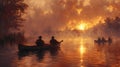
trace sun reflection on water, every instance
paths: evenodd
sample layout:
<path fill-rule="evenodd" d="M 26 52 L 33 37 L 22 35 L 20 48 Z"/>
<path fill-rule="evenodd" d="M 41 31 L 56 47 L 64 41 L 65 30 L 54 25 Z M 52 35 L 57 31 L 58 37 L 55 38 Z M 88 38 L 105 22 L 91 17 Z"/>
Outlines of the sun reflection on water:
<path fill-rule="evenodd" d="M 80 45 L 80 53 L 82 56 L 85 52 L 85 47 L 82 45 Z"/>
<path fill-rule="evenodd" d="M 84 61 L 84 57 L 83 59 L 84 55 L 85 51 L 86 53 L 86 49 L 84 44 L 84 40 L 82 38 L 80 41 L 80 45 L 79 49 L 80 53 L 80 63 L 81 63 L 80 67 L 84 67 L 83 63 Z"/>
<path fill-rule="evenodd" d="M 85 54 L 86 49 L 84 44 L 84 40 L 82 38 L 80 41 L 80 49 L 79 47 L 80 51 L 80 55 L 83 56 L 84 52 Z"/>

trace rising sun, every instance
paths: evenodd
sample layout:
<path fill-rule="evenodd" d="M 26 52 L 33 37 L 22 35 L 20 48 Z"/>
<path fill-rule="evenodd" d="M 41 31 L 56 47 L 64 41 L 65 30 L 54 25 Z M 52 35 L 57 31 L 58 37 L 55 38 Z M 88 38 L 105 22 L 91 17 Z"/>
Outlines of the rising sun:
<path fill-rule="evenodd" d="M 82 23 L 80 24 L 76 27 L 80 30 L 84 31 L 86 28 L 86 24 L 84 23 Z"/>

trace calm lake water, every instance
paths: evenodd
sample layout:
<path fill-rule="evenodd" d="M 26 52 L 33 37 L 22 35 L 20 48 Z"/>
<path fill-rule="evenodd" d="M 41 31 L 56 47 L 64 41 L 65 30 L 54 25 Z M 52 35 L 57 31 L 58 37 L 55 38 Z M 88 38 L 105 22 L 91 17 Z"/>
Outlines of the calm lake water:
<path fill-rule="evenodd" d="M 91 39 L 79 38 L 77 39 L 67 39 L 61 44 L 61 48 L 57 50 L 46 51 L 42 51 L 36 52 L 38 51 L 32 52 L 19 52 L 17 48 L 17 46 L 13 45 L 14 46 L 8 45 L 4 47 L 0 47 L 0 67 L 120 67 L 120 41 L 114 41 L 111 45 L 105 44 L 107 45 L 100 45 L 94 44 L 93 40 Z"/>

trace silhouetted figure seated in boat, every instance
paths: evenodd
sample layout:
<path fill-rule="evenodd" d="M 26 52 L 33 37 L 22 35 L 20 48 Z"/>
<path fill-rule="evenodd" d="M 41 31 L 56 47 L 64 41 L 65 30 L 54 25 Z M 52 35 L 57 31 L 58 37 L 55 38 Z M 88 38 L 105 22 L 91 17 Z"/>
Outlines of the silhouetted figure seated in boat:
<path fill-rule="evenodd" d="M 42 36 L 38 36 L 40 37 L 36 40 L 36 45 L 39 46 L 44 46 L 45 43 L 44 42 L 42 39 Z"/>
<path fill-rule="evenodd" d="M 55 39 L 53 35 L 50 41 L 50 44 L 54 46 L 57 45 L 59 45 L 63 40 L 60 42 Z"/>
<path fill-rule="evenodd" d="M 101 44 L 101 38 L 99 36 L 97 40 L 94 40 L 95 43 Z"/>
<path fill-rule="evenodd" d="M 106 41 L 104 37 L 103 36 L 101 41 L 103 45 L 104 44 L 105 44 Z"/>
<path fill-rule="evenodd" d="M 108 37 L 108 44 L 110 45 L 112 42 L 112 38 L 110 37 Z"/>
<path fill-rule="evenodd" d="M 101 38 L 99 36 L 98 40 L 98 44 L 101 44 Z"/>

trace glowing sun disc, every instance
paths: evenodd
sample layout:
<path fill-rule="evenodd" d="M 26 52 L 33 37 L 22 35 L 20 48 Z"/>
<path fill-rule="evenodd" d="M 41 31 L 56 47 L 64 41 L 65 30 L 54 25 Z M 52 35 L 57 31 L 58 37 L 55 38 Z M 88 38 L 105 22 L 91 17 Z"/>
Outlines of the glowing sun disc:
<path fill-rule="evenodd" d="M 81 30 L 85 30 L 86 28 L 86 24 L 80 24 L 79 26 L 78 24 L 78 29 Z"/>

